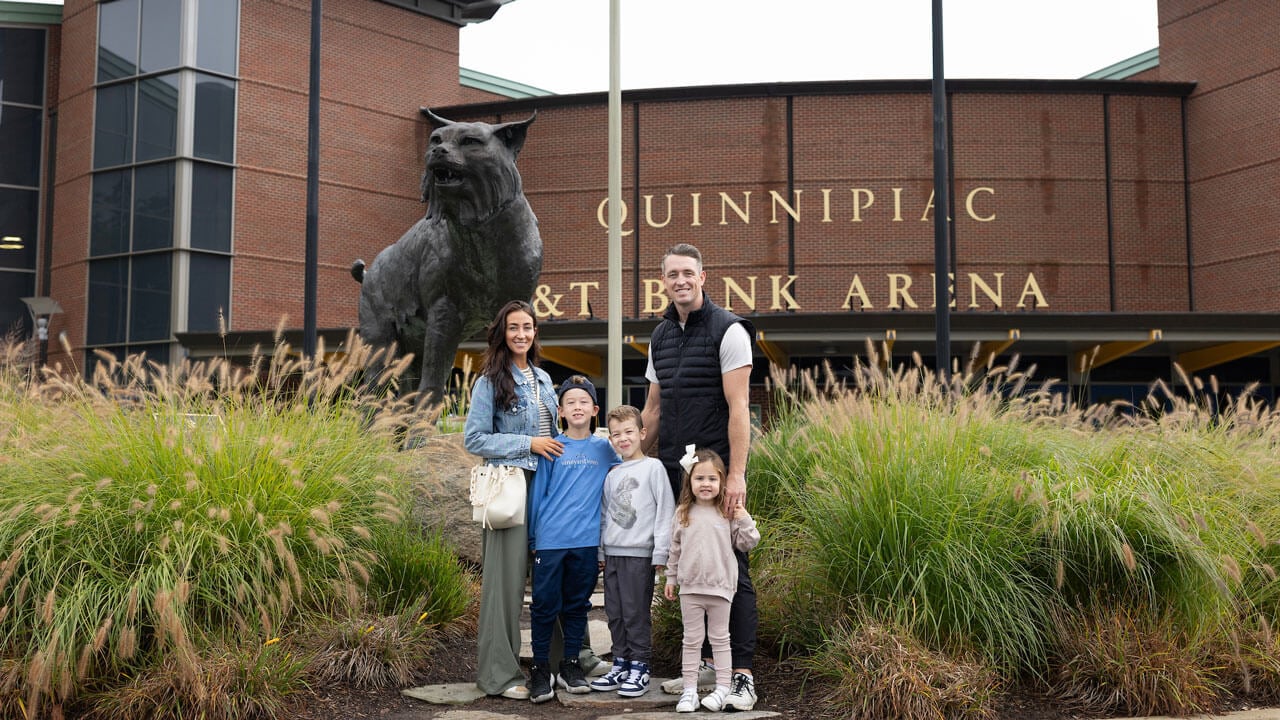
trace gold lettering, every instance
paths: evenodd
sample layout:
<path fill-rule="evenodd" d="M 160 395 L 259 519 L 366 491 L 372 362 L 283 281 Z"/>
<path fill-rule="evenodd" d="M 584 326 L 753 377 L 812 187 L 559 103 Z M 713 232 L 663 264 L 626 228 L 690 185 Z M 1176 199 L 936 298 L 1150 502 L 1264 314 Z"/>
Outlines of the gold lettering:
<path fill-rule="evenodd" d="M 583 280 L 569 283 L 570 290 L 576 289 L 580 289 L 580 309 L 578 316 L 584 316 L 588 317 L 592 316 L 589 305 L 589 288 L 599 289 L 599 281 L 584 282 Z"/>
<path fill-rule="evenodd" d="M 855 274 L 846 295 L 845 300 L 841 308 L 846 310 L 851 309 L 851 300 L 856 295 L 860 302 L 859 310 L 864 310 L 873 307 L 868 295 L 862 283 L 858 274 Z"/>
<path fill-rule="evenodd" d="M 691 226 L 700 226 L 700 199 L 701 193 L 691 193 L 690 195 L 692 203 L 692 219 Z"/>
<path fill-rule="evenodd" d="M 966 197 L 966 209 L 970 217 L 979 222 L 988 222 L 992 221 L 996 218 L 996 214 L 994 210 L 988 215 L 983 218 L 976 214 L 973 205 L 974 196 L 980 192 L 985 192 L 994 195 L 995 191 L 990 187 L 978 187 L 970 191 Z"/>
<path fill-rule="evenodd" d="M 979 288 L 992 301 L 997 309 L 1002 307 L 1002 279 L 1004 272 L 993 273 L 996 283 L 996 289 L 993 291 L 989 285 L 976 273 L 969 273 L 971 300 L 967 307 L 971 309 L 978 307 L 977 296 Z"/>
<path fill-rule="evenodd" d="M 929 198 L 921 218 L 921 221 L 929 221 L 930 213 L 934 208 L 934 192 L 931 190 Z M 948 222 L 952 221 L 952 217 L 948 216 Z"/>
<path fill-rule="evenodd" d="M 606 197 L 600 203 L 597 210 L 597 216 L 599 224 L 607 230 L 609 227 L 608 222 L 605 216 L 605 210 L 608 204 L 608 198 Z M 627 218 L 627 206 L 625 201 L 622 201 L 620 207 L 620 214 L 619 227 L 625 225 Z M 620 235 L 624 236 L 632 234 L 633 230 L 622 230 Z"/>
<path fill-rule="evenodd" d="M 911 297 L 908 291 L 912 283 L 911 277 L 907 274 L 895 273 L 887 274 L 889 282 L 889 300 L 888 307 L 892 309 L 901 309 L 903 306 L 900 300 L 905 300 L 906 306 L 912 308 L 919 307 Z"/>
<path fill-rule="evenodd" d="M 643 196 L 645 203 L 645 213 L 647 225 L 654 228 L 660 228 L 664 227 L 670 223 L 672 215 L 672 194 L 666 194 L 666 218 L 663 223 L 659 224 L 655 223 L 652 217 L 652 203 L 653 195 L 647 195 Z"/>
<path fill-rule="evenodd" d="M 861 222 L 862 220 L 860 215 L 862 210 L 869 208 L 874 202 L 874 195 L 871 190 L 862 188 L 852 188 L 853 200 L 853 215 L 852 222 Z M 865 195 L 866 199 L 866 203 L 860 203 L 860 197 Z"/>
<path fill-rule="evenodd" d="M 662 313 L 669 301 L 665 293 L 662 281 L 654 279 L 645 279 L 645 299 L 643 313 L 648 314 L 657 314 Z"/>
<path fill-rule="evenodd" d="M 784 198 L 776 191 L 770 190 L 771 202 L 771 219 L 770 224 L 778 224 L 776 212 L 780 203 L 785 211 L 796 222 L 800 222 L 800 215 L 798 209 L 800 197 L 802 190 L 794 190 L 794 201 L 796 208 L 788 204 Z"/>
<path fill-rule="evenodd" d="M 564 311 L 559 310 L 557 306 L 563 295 L 559 294 L 552 295 L 550 285 L 544 284 L 536 286 L 535 293 L 535 297 L 532 304 L 536 314 L 540 317 L 558 317 L 564 315 Z"/>
<path fill-rule="evenodd" d="M 749 217 L 750 211 L 749 206 L 749 202 L 751 191 L 743 191 L 744 200 L 743 207 L 739 207 L 727 193 L 723 191 L 719 193 L 721 200 L 721 216 L 720 225 L 728 225 L 725 212 L 726 206 L 734 211 L 745 224 L 749 224 Z"/>
<path fill-rule="evenodd" d="M 894 197 L 894 213 L 893 222 L 902 222 L 901 209 L 901 199 L 902 187 L 894 187 L 892 189 Z"/>
<path fill-rule="evenodd" d="M 947 292 L 951 299 L 949 307 L 956 308 L 956 302 L 954 280 L 954 275 L 948 272 L 948 283 Z M 936 308 L 936 273 L 929 273 L 932 298 L 931 307 Z"/>
<path fill-rule="evenodd" d="M 1033 307 L 1048 307 L 1049 305 L 1045 299 L 1033 273 L 1028 273 L 1027 279 L 1016 307 L 1022 308 L 1026 306 L 1026 298 L 1030 295 L 1034 297 L 1036 301 Z"/>
<path fill-rule="evenodd" d="M 724 306 L 726 309 L 733 310 L 731 292 L 739 297 L 751 312 L 755 310 L 756 276 L 748 276 L 750 288 L 749 294 L 735 281 L 730 277 L 727 276 L 723 278 L 725 289 L 725 302 Z"/>
<path fill-rule="evenodd" d="M 776 275 L 771 275 L 772 292 L 772 303 L 770 307 L 771 310 L 784 310 L 783 301 L 787 302 L 785 309 L 790 310 L 799 310 L 800 306 L 791 294 L 789 289 L 798 276 L 792 275 L 788 275 L 785 283 L 779 284 L 784 276 Z"/>
<path fill-rule="evenodd" d="M 821 191 L 823 195 L 823 217 L 822 222 L 827 223 L 832 222 L 830 215 L 830 196 L 831 190 L 828 188 L 823 188 Z"/>

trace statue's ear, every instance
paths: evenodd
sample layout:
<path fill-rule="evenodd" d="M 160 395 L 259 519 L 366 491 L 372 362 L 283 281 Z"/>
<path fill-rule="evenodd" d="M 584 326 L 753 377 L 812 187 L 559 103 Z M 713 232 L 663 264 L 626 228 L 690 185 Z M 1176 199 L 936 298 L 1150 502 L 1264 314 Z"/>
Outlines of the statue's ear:
<path fill-rule="evenodd" d="M 420 107 L 420 113 L 426 117 L 430 121 L 434 128 L 438 129 L 442 127 L 454 124 L 454 122 L 435 114 L 428 107 Z"/>
<path fill-rule="evenodd" d="M 517 156 L 521 150 L 525 141 L 528 127 L 536 118 L 536 109 L 533 114 L 525 120 L 501 124 L 493 127 L 493 134 L 503 141 L 513 156 Z"/>

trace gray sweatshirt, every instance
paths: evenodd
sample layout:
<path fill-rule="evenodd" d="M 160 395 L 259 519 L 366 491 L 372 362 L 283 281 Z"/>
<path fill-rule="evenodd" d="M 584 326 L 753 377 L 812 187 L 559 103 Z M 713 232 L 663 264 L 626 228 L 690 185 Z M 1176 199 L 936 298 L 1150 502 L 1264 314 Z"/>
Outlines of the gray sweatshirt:
<path fill-rule="evenodd" d="M 601 522 L 601 541 L 600 560 L 606 556 L 651 557 L 654 565 L 666 565 L 671 539 L 671 520 L 674 510 L 674 503 L 666 470 L 657 458 L 644 457 L 619 464 L 610 470 L 604 483 Z"/>
<path fill-rule="evenodd" d="M 666 575 L 668 585 L 678 585 L 681 593 L 719 596 L 731 602 L 736 591 L 738 578 L 738 564 L 732 550 L 748 551 L 756 546 L 761 538 L 754 520 L 742 509 L 739 516 L 731 521 L 721 514 L 718 507 L 700 505 L 696 503 L 689 507 L 687 526 L 681 526 L 678 521 L 673 521 L 673 534 Z"/>

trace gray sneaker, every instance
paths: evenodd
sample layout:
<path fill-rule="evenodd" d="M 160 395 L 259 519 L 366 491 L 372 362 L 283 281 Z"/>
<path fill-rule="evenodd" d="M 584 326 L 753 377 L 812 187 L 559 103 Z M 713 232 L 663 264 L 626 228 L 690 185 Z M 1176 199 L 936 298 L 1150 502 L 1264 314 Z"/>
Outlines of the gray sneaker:
<path fill-rule="evenodd" d="M 757 700 L 754 684 L 753 676 L 744 673 L 734 672 L 731 679 L 731 691 L 724 700 L 723 708 L 741 711 L 752 710 Z"/>
<path fill-rule="evenodd" d="M 697 680 L 697 691 L 702 692 L 709 692 L 715 688 L 715 671 L 705 660 L 700 664 Z M 681 695 L 684 689 L 682 676 L 662 682 L 661 689 L 665 694 L 676 695 Z"/>

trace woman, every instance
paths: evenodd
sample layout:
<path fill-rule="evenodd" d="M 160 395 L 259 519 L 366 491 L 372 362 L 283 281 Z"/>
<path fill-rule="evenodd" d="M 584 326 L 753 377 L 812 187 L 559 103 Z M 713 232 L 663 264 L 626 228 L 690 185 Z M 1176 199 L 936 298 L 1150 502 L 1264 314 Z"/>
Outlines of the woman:
<path fill-rule="evenodd" d="M 530 483 L 539 456 L 552 460 L 563 452 L 563 445 L 554 439 L 558 422 L 556 393 L 549 375 L 537 366 L 540 350 L 537 338 L 537 322 L 532 307 L 524 301 L 511 301 L 502 307 L 487 332 L 488 343 L 479 376 L 473 388 L 465 430 L 465 448 L 488 463 L 521 467 Z M 519 664 L 520 638 L 519 621 L 524 594 L 528 549 L 526 525 L 499 530 L 482 529 L 482 585 L 478 641 L 478 686 L 484 693 L 525 700 L 530 696 Z"/>

